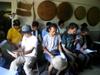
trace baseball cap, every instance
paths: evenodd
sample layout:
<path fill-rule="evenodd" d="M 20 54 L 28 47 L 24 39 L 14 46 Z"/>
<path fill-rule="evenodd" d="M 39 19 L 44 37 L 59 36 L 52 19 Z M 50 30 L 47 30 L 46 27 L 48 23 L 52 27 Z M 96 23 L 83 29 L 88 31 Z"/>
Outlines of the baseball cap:
<path fill-rule="evenodd" d="M 21 30 L 22 30 L 23 33 L 30 33 L 32 30 L 30 25 L 26 25 L 22 26 Z"/>

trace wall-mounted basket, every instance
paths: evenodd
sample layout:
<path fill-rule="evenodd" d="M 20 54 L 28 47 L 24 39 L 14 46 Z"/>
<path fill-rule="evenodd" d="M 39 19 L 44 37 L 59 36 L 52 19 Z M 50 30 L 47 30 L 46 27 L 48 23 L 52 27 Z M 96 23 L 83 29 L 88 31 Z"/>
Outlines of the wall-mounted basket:
<path fill-rule="evenodd" d="M 40 18 L 43 20 L 47 21 L 52 19 L 56 16 L 57 12 L 56 4 L 52 3 L 54 2 L 48 1 L 44 1 L 40 3 L 38 7 L 37 12 Z"/>

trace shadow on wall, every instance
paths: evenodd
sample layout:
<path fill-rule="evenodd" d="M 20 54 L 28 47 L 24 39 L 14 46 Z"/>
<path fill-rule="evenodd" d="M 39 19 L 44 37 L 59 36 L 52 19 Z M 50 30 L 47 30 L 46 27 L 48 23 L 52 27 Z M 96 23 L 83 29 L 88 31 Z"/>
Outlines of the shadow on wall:
<path fill-rule="evenodd" d="M 90 35 L 93 41 L 100 41 L 100 31 L 90 31 Z"/>

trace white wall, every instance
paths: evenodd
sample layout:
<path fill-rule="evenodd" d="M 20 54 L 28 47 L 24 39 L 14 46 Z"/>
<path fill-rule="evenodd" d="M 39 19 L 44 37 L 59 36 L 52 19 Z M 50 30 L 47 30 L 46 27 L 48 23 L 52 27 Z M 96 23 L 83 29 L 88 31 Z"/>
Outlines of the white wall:
<path fill-rule="evenodd" d="M 92 6 L 96 6 L 100 8 L 100 0 L 67 0 L 69 2 L 71 2 L 72 6 L 73 4 L 74 11 L 76 7 L 80 6 L 84 6 L 88 12 L 88 9 L 92 7 Z M 85 22 L 88 23 L 86 17 L 82 20 L 77 20 L 74 15 L 73 15 L 71 19 L 69 21 L 65 21 L 68 23 L 73 22 L 75 22 L 80 25 L 81 24 Z M 100 21 L 99 24 L 94 27 L 89 25 L 89 29 L 92 31 L 100 31 Z M 64 0 L 64 1 L 65 1 L 66 0 Z"/>
<path fill-rule="evenodd" d="M 0 0 L 0 2 L 11 2 L 11 0 Z"/>
<path fill-rule="evenodd" d="M 92 6 L 96 6 L 100 8 L 100 0 L 50 0 L 52 1 L 58 6 L 61 2 L 65 1 L 70 2 L 73 7 L 74 11 L 76 7 L 79 6 L 84 6 L 88 12 L 88 9 L 92 7 Z M 36 15 L 36 20 L 37 20 L 42 24 L 44 24 L 48 21 L 45 21 L 41 20 L 37 13 L 37 8 L 40 3 L 41 2 L 45 0 L 33 0 L 34 2 L 35 11 Z M 74 22 L 80 25 L 81 24 L 85 22 L 87 23 L 87 21 L 86 17 L 82 20 L 77 20 L 73 14 L 72 18 L 65 22 L 65 25 L 67 25 L 71 22 Z M 94 27 L 93 27 L 89 25 L 90 30 L 95 31 L 100 31 L 100 22 L 99 24 Z M 58 22 L 58 18 L 56 17 L 53 19 L 49 21 L 57 23 Z"/>
<path fill-rule="evenodd" d="M 52 1 L 58 6 L 61 2 L 65 1 L 70 2 L 73 7 L 74 11 L 76 7 L 79 6 L 84 6 L 88 12 L 88 9 L 92 7 L 92 6 L 96 6 L 100 8 L 100 0 L 49 0 Z M 30 2 L 28 3 L 34 2 L 34 6 L 36 15 L 36 20 L 40 22 L 40 24 L 45 25 L 45 23 L 48 21 L 44 21 L 40 19 L 37 13 L 37 8 L 40 3 L 41 2 L 45 0 L 22 0 L 25 1 Z M 73 17 L 72 15 L 71 19 L 70 19 L 64 23 L 66 24 L 64 25 L 68 25 L 70 22 L 74 22 L 78 24 L 79 25 L 85 22 L 87 23 L 87 21 L 85 17 L 83 20 L 77 20 L 74 15 L 73 13 Z M 27 24 L 31 24 L 34 19 L 34 15 L 32 13 L 32 15 L 31 17 L 25 17 L 21 18 L 22 24 L 22 25 Z M 16 12 L 17 2 L 19 0 L 0 0 L 1 1 L 7 1 L 12 2 L 12 12 Z M 92 31 L 100 31 L 100 22 L 99 24 L 94 27 L 93 27 L 89 25 L 89 29 Z M 58 22 L 58 18 L 56 17 L 53 19 L 49 21 L 57 23 Z M 32 12 L 33 13 L 33 9 L 32 8 Z"/>

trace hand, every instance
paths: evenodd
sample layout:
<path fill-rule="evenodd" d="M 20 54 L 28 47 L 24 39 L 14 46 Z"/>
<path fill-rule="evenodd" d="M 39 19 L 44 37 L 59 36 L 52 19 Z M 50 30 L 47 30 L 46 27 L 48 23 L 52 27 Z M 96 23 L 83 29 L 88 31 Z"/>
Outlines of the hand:
<path fill-rule="evenodd" d="M 24 52 L 22 51 L 13 51 L 14 55 L 15 53 L 15 56 L 19 57 L 17 56 L 20 56 L 24 55 Z"/>
<path fill-rule="evenodd" d="M 71 54 L 75 57 L 77 57 L 77 55 L 75 53 Z"/>
<path fill-rule="evenodd" d="M 2 53 L 0 53 L 0 58 L 2 55 Z"/>
<path fill-rule="evenodd" d="M 52 58 L 56 57 L 52 54 L 50 55 L 51 57 Z"/>

